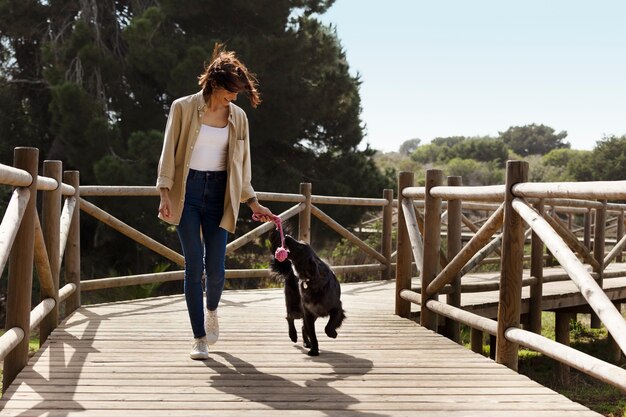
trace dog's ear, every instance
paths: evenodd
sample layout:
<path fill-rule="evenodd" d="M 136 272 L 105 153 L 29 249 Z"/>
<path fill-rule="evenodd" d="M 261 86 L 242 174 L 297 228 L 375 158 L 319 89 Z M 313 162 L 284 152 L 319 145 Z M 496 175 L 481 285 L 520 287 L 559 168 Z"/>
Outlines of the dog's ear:
<path fill-rule="evenodd" d="M 309 257 L 307 261 L 308 263 L 307 268 L 307 272 L 308 272 L 310 277 L 316 277 L 320 274 L 318 262 L 313 257 Z"/>

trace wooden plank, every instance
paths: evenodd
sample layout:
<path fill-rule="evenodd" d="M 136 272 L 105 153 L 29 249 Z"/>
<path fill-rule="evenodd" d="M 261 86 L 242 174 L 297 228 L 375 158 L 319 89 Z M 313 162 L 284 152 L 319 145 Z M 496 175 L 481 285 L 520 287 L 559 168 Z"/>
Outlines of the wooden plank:
<path fill-rule="evenodd" d="M 437 410 L 423 409 L 421 404 L 415 404 L 415 408 L 411 410 L 384 410 L 384 414 L 366 413 L 367 416 L 405 417 L 466 417 L 470 415 L 479 415 L 483 417 L 500 417 L 504 414 L 508 417 L 528 417 L 528 411 L 518 409 L 513 406 L 506 410 L 499 410 L 492 407 L 484 407 L 480 409 L 472 409 L 466 408 L 458 410 Z M 183 417 L 203 417 L 207 416 L 207 410 L 169 410 L 156 413 L 152 410 L 121 409 L 117 410 L 101 409 L 82 410 L 60 409 L 46 412 L 46 417 L 72 417 L 77 416 L 88 417 L 105 415 L 111 417 L 145 416 L 150 417 L 156 416 Z M 298 410 L 282 410 L 278 411 L 274 409 L 260 410 L 246 410 L 246 417 L 274 417 L 278 415 L 285 417 L 326 417 L 330 414 L 323 410 L 314 410 L 309 407 Z M 12 409 L 2 413 L 7 416 L 38 417 L 42 415 L 40 410 Z M 533 417 L 562 417 L 565 410 L 532 410 Z M 332 410 L 332 417 L 361 417 L 365 415 L 362 411 L 354 410 Z M 583 410 L 567 410 L 567 417 L 579 417 L 598 416 L 598 414 Z M 219 415 L 223 417 L 241 417 L 241 410 L 220 410 Z"/>

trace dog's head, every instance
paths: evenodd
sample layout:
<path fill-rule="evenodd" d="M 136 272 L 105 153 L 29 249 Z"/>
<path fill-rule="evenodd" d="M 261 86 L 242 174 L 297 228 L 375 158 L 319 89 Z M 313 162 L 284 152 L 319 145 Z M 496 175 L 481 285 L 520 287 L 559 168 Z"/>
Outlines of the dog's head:
<path fill-rule="evenodd" d="M 285 235 L 285 246 L 289 251 L 289 258 L 300 276 L 309 278 L 313 278 L 319 275 L 319 267 L 322 262 L 308 243 L 297 240 L 290 235 Z"/>
<path fill-rule="evenodd" d="M 299 241 L 293 237 L 289 234 L 286 234 L 284 242 L 286 247 L 290 252 L 290 253 L 297 257 L 310 257 L 313 253 L 313 251 L 309 244 L 302 241 Z"/>

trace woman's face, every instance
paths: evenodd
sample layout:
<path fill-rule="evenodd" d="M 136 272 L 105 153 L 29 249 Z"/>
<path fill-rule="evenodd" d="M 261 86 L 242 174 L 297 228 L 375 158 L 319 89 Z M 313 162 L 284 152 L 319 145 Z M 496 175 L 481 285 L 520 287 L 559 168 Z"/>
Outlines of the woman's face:
<path fill-rule="evenodd" d="M 237 93 L 228 90 L 223 88 L 217 88 L 213 90 L 212 97 L 214 101 L 218 106 L 221 105 L 228 107 L 230 102 L 236 101 L 237 97 Z"/>

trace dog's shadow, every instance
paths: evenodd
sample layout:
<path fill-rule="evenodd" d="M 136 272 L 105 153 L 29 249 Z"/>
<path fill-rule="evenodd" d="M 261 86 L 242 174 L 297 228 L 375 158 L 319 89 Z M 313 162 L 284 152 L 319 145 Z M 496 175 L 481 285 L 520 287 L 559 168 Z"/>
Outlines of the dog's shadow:
<path fill-rule="evenodd" d="M 252 364 L 225 352 L 211 351 L 211 355 L 218 355 L 225 359 L 233 368 L 225 368 L 224 364 L 211 358 L 203 362 L 207 367 L 213 369 L 216 373 L 208 383 L 217 390 L 253 402 L 259 403 L 277 410 L 290 410 L 299 409 L 316 410 L 331 416 L 338 410 L 348 410 L 356 416 L 369 417 L 382 417 L 386 415 L 376 413 L 356 410 L 349 406 L 360 403 L 357 399 L 331 386 L 333 382 L 344 380 L 353 377 L 363 376 L 373 369 L 372 361 L 337 352 L 324 351 L 322 356 L 310 358 L 313 363 L 326 363 L 332 366 L 333 372 L 329 373 L 322 377 L 304 381 L 304 386 L 278 375 L 261 372 Z M 304 352 L 305 348 L 297 347 Z"/>

